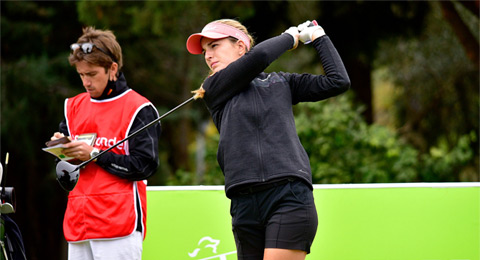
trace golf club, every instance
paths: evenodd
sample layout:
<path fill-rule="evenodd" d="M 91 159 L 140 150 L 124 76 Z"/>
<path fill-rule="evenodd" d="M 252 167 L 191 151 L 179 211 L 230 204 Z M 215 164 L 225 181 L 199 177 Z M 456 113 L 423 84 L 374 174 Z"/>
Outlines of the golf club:
<path fill-rule="evenodd" d="M 194 100 L 199 98 L 203 98 L 204 91 L 202 87 L 198 90 L 192 92 L 196 94 L 195 95 L 164 114 L 141 128 L 125 138 L 121 140 L 114 145 L 105 150 L 104 150 L 97 155 L 82 163 L 78 165 L 74 165 L 62 160 L 57 164 L 56 168 L 57 180 L 62 188 L 67 191 L 73 190 L 78 180 L 80 172 L 78 171 L 83 167 L 87 165 L 87 164 L 101 156 L 105 153 L 113 149 L 119 145 L 140 133 L 157 123 L 162 119 L 178 109 Z"/>
<path fill-rule="evenodd" d="M 0 197 L 0 214 L 5 214 L 14 213 L 15 211 L 15 192 L 13 187 L 5 187 L 6 185 L 6 181 L 8 165 L 9 158 L 9 154 L 8 152 L 6 153 L 4 175 L 3 174 L 3 170 L 0 166 L 0 169 L 2 169 L 2 173 L 1 182 L 2 183 Z"/>

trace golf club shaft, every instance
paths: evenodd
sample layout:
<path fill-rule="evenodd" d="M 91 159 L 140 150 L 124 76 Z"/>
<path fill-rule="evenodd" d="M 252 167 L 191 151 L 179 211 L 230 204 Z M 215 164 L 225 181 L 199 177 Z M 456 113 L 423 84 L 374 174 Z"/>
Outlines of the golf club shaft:
<path fill-rule="evenodd" d="M 195 95 L 177 106 L 164 114 L 136 131 L 125 138 L 121 140 L 114 145 L 105 150 L 104 150 L 95 156 L 86 161 L 83 162 L 76 167 L 74 171 L 75 171 L 86 165 L 92 161 L 96 159 L 105 153 L 113 149 L 122 143 L 137 135 L 153 125 L 159 122 L 159 121 L 178 109 L 194 100 L 195 100 Z"/>
<path fill-rule="evenodd" d="M 2 179 L 2 184 L 1 188 L 2 188 L 0 196 L 0 204 L 3 203 L 4 198 L 5 194 L 5 190 L 7 173 L 8 167 L 9 158 L 9 154 L 8 152 L 6 153 L 5 164 L 4 173 Z"/>

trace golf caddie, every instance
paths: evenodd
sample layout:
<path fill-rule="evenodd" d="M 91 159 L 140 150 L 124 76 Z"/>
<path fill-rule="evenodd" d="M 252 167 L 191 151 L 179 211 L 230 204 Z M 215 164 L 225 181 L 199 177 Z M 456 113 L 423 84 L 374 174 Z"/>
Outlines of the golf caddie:
<path fill-rule="evenodd" d="M 106 152 L 80 170 L 78 182 L 68 195 L 68 201 L 63 223 L 64 235 L 68 243 L 68 260 L 111 259 L 142 259 L 142 245 L 146 231 L 146 179 L 155 173 L 159 163 L 158 156 L 158 141 L 161 131 L 160 122 L 122 144 Z M 75 67 L 86 91 L 65 100 L 64 107 L 65 119 L 59 124 L 59 132 L 53 133 L 52 141 L 67 135 L 71 141 L 65 144 L 64 154 L 78 162 L 86 161 L 112 146 L 132 133 L 158 118 L 158 112 L 151 102 L 128 86 L 124 75 L 121 71 L 122 65 L 122 50 L 114 34 L 108 30 L 99 30 L 92 27 L 83 28 L 83 33 L 75 43 L 71 45 L 71 53 L 68 59 L 70 64 Z M 84 134 L 96 134 L 96 141 L 91 145 L 76 139 Z"/>

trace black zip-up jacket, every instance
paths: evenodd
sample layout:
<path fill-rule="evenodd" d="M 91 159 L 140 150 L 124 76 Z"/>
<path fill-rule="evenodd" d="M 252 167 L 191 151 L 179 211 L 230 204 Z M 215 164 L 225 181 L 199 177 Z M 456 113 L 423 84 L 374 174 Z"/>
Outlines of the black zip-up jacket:
<path fill-rule="evenodd" d="M 154 126 L 148 128 L 131 139 L 129 139 L 129 155 L 116 154 L 112 152 L 108 152 L 99 157 L 96 163 L 110 173 L 122 178 L 133 181 L 144 180 L 154 174 L 159 164 L 158 149 L 158 140 L 161 134 L 161 125 L 160 122 Z M 109 81 L 102 95 L 97 100 L 109 99 L 119 95 L 130 89 L 122 72 L 116 81 Z M 133 122 L 130 133 L 132 133 L 158 118 L 158 113 L 150 106 L 146 106 L 138 112 Z M 66 136 L 70 136 L 65 119 L 59 125 L 59 132 Z"/>
<path fill-rule="evenodd" d="M 221 137 L 217 154 L 217 160 L 225 176 L 225 190 L 228 197 L 232 197 L 232 191 L 245 186 L 262 184 L 279 178 L 296 177 L 302 179 L 312 187 L 312 180 L 309 159 L 297 135 L 292 106 L 300 102 L 312 102 L 326 99 L 344 93 L 350 86 L 350 80 L 340 57 L 328 36 L 318 37 L 312 44 L 316 50 L 325 71 L 325 75 L 300 74 L 280 72 L 267 74 L 262 71 L 271 63 L 293 46 L 293 37 L 288 34 L 283 34 L 260 43 L 236 61 L 206 79 L 203 85 L 205 92 L 204 100 Z"/>

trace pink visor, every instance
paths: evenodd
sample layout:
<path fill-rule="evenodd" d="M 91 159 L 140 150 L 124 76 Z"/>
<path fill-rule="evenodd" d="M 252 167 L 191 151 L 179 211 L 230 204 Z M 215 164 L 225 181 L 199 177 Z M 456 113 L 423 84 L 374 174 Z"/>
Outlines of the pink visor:
<path fill-rule="evenodd" d="M 250 48 L 250 41 L 248 37 L 245 33 L 238 29 L 234 27 L 221 23 L 213 22 L 206 25 L 203 29 L 201 33 L 192 34 L 188 39 L 186 45 L 187 45 L 187 49 L 190 53 L 195 54 L 202 54 L 203 50 L 201 45 L 201 41 L 202 37 L 213 39 L 220 39 L 230 37 L 230 36 L 242 41 L 246 46 L 248 51 Z"/>

